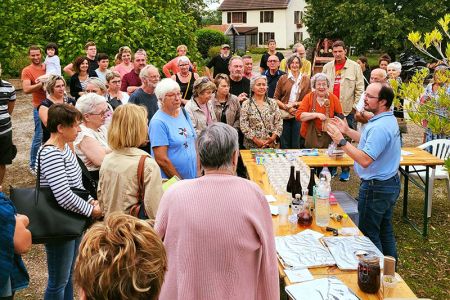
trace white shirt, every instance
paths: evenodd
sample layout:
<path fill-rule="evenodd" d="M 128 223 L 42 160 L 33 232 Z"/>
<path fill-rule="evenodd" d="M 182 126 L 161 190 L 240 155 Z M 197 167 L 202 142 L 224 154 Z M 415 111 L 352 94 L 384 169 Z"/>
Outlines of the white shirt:
<path fill-rule="evenodd" d="M 290 71 L 287 78 L 290 79 L 294 81 L 294 83 L 292 87 L 288 103 L 292 103 L 296 101 L 300 86 L 302 78 L 302 74 L 300 72 L 296 81 L 295 78 Z"/>

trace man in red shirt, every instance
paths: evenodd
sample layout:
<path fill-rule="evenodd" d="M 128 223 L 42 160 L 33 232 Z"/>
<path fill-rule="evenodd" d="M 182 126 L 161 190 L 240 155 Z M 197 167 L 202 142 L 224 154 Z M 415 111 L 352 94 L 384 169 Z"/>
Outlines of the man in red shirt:
<path fill-rule="evenodd" d="M 21 77 L 23 90 L 26 94 L 32 94 L 33 114 L 35 128 L 30 151 L 30 161 L 29 166 L 32 173 L 34 173 L 37 153 L 42 141 L 42 130 L 39 117 L 38 110 L 37 108 L 46 97 L 46 95 L 43 89 L 43 83 L 40 79 L 41 75 L 45 75 L 45 66 L 42 62 L 41 48 L 33 44 L 29 49 L 28 53 L 31 64 L 23 69 Z"/>
<path fill-rule="evenodd" d="M 344 115 L 350 128 L 356 129 L 355 114 L 355 106 L 361 95 L 364 90 L 364 83 L 363 74 L 360 66 L 355 62 L 346 57 L 347 52 L 343 41 L 338 40 L 333 43 L 332 50 L 334 60 L 326 64 L 323 69 L 323 73 L 327 74 L 331 80 L 331 88 L 328 90 L 338 97 L 341 103 Z M 341 181 L 348 181 L 350 177 L 349 168 L 342 168 L 342 172 L 340 178 Z"/>
<path fill-rule="evenodd" d="M 134 68 L 128 73 L 123 76 L 121 86 L 121 91 L 126 92 L 130 95 L 137 89 L 142 85 L 141 79 L 139 78 L 139 74 L 142 69 L 146 66 L 146 56 L 144 53 L 140 52 L 136 52 L 134 56 L 133 62 Z"/>

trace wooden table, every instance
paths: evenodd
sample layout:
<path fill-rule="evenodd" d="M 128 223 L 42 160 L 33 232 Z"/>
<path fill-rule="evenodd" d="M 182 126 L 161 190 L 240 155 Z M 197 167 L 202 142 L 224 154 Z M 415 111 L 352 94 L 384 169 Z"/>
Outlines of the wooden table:
<path fill-rule="evenodd" d="M 379 293 L 373 295 L 362 292 L 357 285 L 357 271 L 344 271 L 335 266 L 330 267 L 310 268 L 309 270 L 315 278 L 322 278 L 328 276 L 335 276 L 345 283 L 349 287 L 363 300 L 382 299 L 381 294 L 381 288 Z M 250 179 L 259 185 L 265 194 L 275 195 L 269 183 L 265 168 L 261 165 L 257 165 L 251 155 L 250 151 L 245 150 L 241 150 L 242 158 Z M 295 234 L 305 229 L 299 226 L 295 230 L 291 230 L 289 224 L 285 225 L 280 225 L 278 216 L 272 216 L 273 228 L 275 236 L 282 236 L 291 234 Z M 397 285 L 392 297 L 405 298 L 417 298 L 405 282 L 401 281 Z M 344 227 L 356 227 L 349 217 L 345 224 L 331 220 L 329 226 L 338 229 Z M 285 273 L 282 265 L 279 261 L 278 268 L 280 276 L 286 285 L 292 285 Z M 331 233 L 325 231 L 314 223 L 308 228 L 322 233 L 330 237 Z M 330 206 L 332 211 L 340 214 L 344 213 L 339 204 Z M 279 205 L 281 201 L 278 196 L 274 196 L 277 198 L 277 202 L 270 203 L 273 205 Z"/>
<path fill-rule="evenodd" d="M 401 149 L 412 154 L 403 156 L 400 162 L 399 172 L 403 175 L 404 179 L 403 208 L 403 220 L 409 223 L 413 228 L 426 237 L 428 232 L 428 208 L 431 195 L 429 195 L 430 175 L 430 168 L 434 168 L 438 165 L 443 165 L 444 161 L 422 149 L 413 147 L 406 147 Z M 422 227 L 422 231 L 408 216 L 408 200 L 409 182 L 411 182 L 424 192 L 423 226 Z M 345 154 L 339 158 L 331 158 L 326 154 L 325 149 L 319 149 L 319 156 L 302 156 L 301 159 L 304 163 L 310 167 L 323 167 L 325 164 L 332 167 L 345 167 L 354 166 L 354 160 Z M 254 161 L 249 150 L 241 150 L 241 155 L 243 159 L 244 163 Z M 424 169 L 417 170 L 416 166 L 425 166 L 425 178 L 423 181 L 419 175 L 419 177 L 413 175 Z M 262 180 L 260 179 L 254 178 L 257 180 Z"/>

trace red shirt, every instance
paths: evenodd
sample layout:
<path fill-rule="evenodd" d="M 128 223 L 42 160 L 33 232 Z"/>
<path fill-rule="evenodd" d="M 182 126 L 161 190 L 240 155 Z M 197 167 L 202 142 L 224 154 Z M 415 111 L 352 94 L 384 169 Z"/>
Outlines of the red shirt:
<path fill-rule="evenodd" d="M 127 92 L 127 87 L 131 86 L 135 86 L 140 87 L 142 84 L 141 80 L 139 77 L 139 76 L 133 69 L 128 73 L 124 75 L 122 79 L 120 91 Z"/>
<path fill-rule="evenodd" d="M 26 80 L 30 80 L 32 86 L 36 84 L 36 79 L 41 76 L 46 74 L 45 73 L 45 69 L 43 64 L 39 66 L 37 66 L 33 64 L 31 64 L 23 69 L 22 71 L 21 78 L 22 81 Z M 32 103 L 35 108 L 37 108 L 46 97 L 45 90 L 41 89 L 37 91 L 32 93 Z"/>
<path fill-rule="evenodd" d="M 333 89 L 333 94 L 337 96 L 339 100 L 340 96 L 340 85 L 342 70 L 345 64 L 345 59 L 344 62 L 340 64 L 336 64 L 335 62 L 335 79 Z"/>

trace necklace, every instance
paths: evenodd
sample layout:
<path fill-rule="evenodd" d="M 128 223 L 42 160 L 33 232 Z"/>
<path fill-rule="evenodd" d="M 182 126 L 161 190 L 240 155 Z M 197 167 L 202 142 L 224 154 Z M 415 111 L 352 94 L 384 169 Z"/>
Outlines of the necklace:
<path fill-rule="evenodd" d="M 187 78 L 190 74 L 191 73 L 189 73 L 185 75 L 184 76 L 181 72 L 179 73 L 181 77 Z"/>

